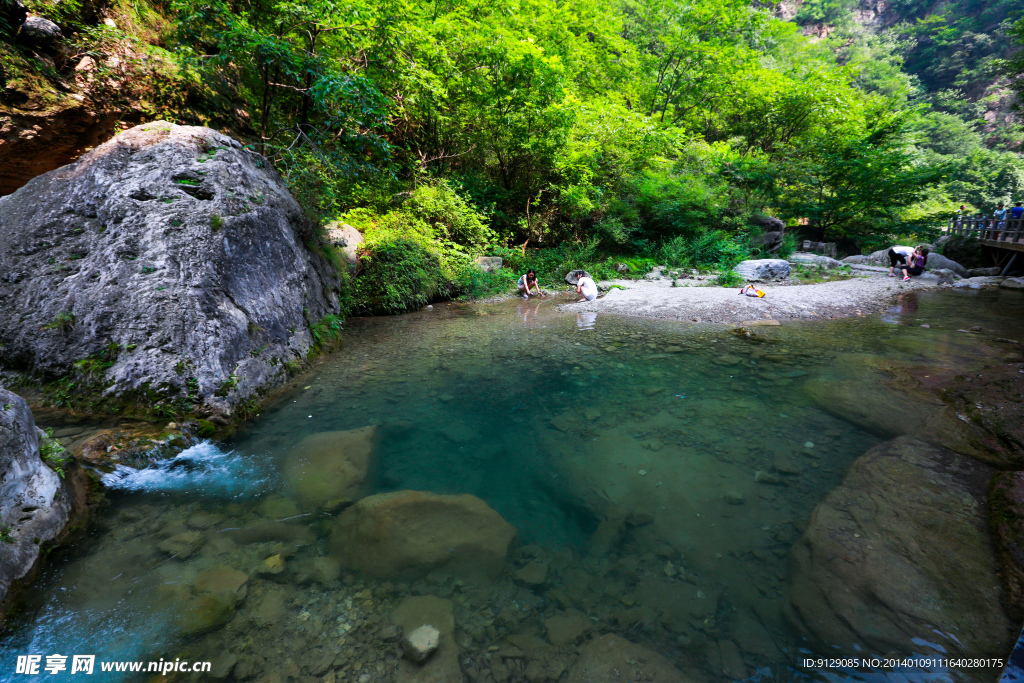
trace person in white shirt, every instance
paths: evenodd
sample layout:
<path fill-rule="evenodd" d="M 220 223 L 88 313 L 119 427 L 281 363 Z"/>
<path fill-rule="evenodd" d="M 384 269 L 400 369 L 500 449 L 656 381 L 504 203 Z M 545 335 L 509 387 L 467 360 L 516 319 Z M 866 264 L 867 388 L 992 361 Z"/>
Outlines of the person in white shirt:
<path fill-rule="evenodd" d="M 576 292 L 582 297 L 576 302 L 589 301 L 593 301 L 597 296 L 598 292 L 596 284 L 592 278 L 584 276 L 578 279 L 576 287 Z"/>
<path fill-rule="evenodd" d="M 888 251 L 888 255 L 890 263 L 889 277 L 897 277 L 893 270 L 897 267 L 904 268 L 908 267 L 910 258 L 914 253 L 914 248 L 907 246 L 893 246 Z"/>

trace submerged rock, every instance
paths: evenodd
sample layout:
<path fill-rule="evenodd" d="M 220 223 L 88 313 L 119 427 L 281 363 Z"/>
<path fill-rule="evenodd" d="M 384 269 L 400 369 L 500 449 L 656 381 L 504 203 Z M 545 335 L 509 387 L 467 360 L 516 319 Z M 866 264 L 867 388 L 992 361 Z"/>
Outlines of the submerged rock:
<path fill-rule="evenodd" d="M 941 653 L 950 655 L 1007 651 L 1016 635 L 1001 606 L 996 563 L 987 540 L 983 494 L 991 469 L 971 459 L 911 437 L 903 437 L 875 446 L 852 465 L 843 483 L 815 508 L 802 539 L 791 551 L 792 575 L 787 615 L 808 635 L 837 651 L 908 652 L 929 653 L 919 637 L 925 628 Z"/>
<path fill-rule="evenodd" d="M 664 657 L 658 653 L 613 634 L 607 634 L 593 639 L 580 648 L 580 656 L 567 674 L 567 683 L 619 683 L 623 681 L 644 681 L 672 683 L 684 683 L 692 680 L 679 671 Z"/>
<path fill-rule="evenodd" d="M 136 127 L 95 148 L 75 163 L 35 178 L 0 203 L 0 326 L 0 367 L 29 368 L 52 378 L 77 370 L 76 361 L 94 359 L 94 393 L 151 404 L 183 399 L 209 412 L 230 414 L 239 404 L 284 381 L 284 363 L 303 358 L 313 346 L 310 325 L 329 313 L 338 313 L 338 278 L 326 261 L 303 246 L 310 229 L 300 208 L 266 160 L 214 130 L 157 122 Z"/>
<path fill-rule="evenodd" d="M 293 449 L 284 465 L 284 476 L 286 483 L 300 503 L 306 507 L 320 507 L 334 500 L 354 500 L 361 496 L 370 469 L 376 454 L 379 437 L 379 429 L 375 425 L 353 430 L 322 432 L 305 438 Z"/>
<path fill-rule="evenodd" d="M 470 495 L 448 496 L 412 491 L 400 491 L 367 497 L 348 508 L 338 519 L 331 536 L 331 551 L 344 567 L 364 571 L 377 577 L 416 578 L 432 572 L 464 578 L 489 580 L 497 577 L 503 569 L 509 545 L 515 536 L 515 529 L 479 498 Z"/>
<path fill-rule="evenodd" d="M 0 388 L 0 528 L 4 532 L 0 542 L 0 601 L 5 597 L 12 584 L 30 573 L 39 558 L 41 545 L 53 540 L 62 532 L 72 513 L 73 497 L 60 476 L 44 463 L 40 454 L 40 434 L 27 403 L 17 395 Z"/>
<path fill-rule="evenodd" d="M 828 377 L 819 377 L 807 381 L 803 387 L 808 396 L 826 411 L 869 432 L 888 438 L 918 431 L 943 408 L 943 403 L 938 399 L 915 393 L 894 391 L 879 383 L 845 380 Z"/>
<path fill-rule="evenodd" d="M 186 636 L 199 634 L 211 631 L 221 627 L 233 618 L 238 600 L 236 595 L 228 593 L 207 593 L 188 599 L 178 617 L 178 627 L 182 634 Z"/>
<path fill-rule="evenodd" d="M 406 597 L 391 614 L 391 621 L 401 629 L 403 635 L 402 642 L 403 652 L 406 656 L 396 672 L 396 680 L 405 683 L 444 683 L 463 680 L 459 659 L 460 649 L 455 639 L 455 625 L 453 603 L 449 600 L 431 596 Z M 430 649 L 430 630 L 436 632 L 434 648 Z M 409 642 L 417 631 L 420 635 L 415 643 Z M 419 659 L 414 658 L 425 650 L 430 650 Z M 414 647 L 412 656 L 409 650 Z"/>
<path fill-rule="evenodd" d="M 1017 624 L 1024 620 L 1024 472 L 998 472 L 993 479 L 989 497 L 989 514 L 1000 566 L 1000 570 L 1007 596 L 1006 603 L 1007 611 Z"/>
<path fill-rule="evenodd" d="M 575 643 L 584 635 L 590 632 L 593 626 L 591 620 L 583 613 L 574 609 L 569 609 L 564 613 L 548 618 L 544 623 L 549 642 L 553 645 L 559 647 Z"/>

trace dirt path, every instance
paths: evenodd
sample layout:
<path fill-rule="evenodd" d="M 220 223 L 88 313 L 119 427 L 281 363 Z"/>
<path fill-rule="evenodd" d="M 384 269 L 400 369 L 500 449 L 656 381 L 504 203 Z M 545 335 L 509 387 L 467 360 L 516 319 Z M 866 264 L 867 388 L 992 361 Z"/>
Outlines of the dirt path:
<path fill-rule="evenodd" d="M 620 280 L 608 282 L 626 289 L 613 289 L 593 302 L 563 304 L 559 308 L 566 311 L 593 311 L 645 317 L 732 324 L 761 320 L 768 321 L 824 319 L 862 315 L 883 309 L 900 293 L 936 287 L 934 282 L 915 278 L 906 283 L 888 276 L 883 272 L 859 271 L 857 277 L 847 280 L 808 285 L 760 284 L 766 297 L 756 298 L 739 295 L 739 287 L 729 288 L 702 286 L 703 282 L 681 280 L 678 287 L 672 287 L 670 280 Z"/>

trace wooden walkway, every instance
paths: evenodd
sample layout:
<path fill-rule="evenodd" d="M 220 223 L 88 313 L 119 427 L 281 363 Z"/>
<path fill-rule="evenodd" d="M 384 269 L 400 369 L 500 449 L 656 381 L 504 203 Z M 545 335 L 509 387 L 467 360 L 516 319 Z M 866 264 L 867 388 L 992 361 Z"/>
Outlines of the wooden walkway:
<path fill-rule="evenodd" d="M 952 218 L 949 223 L 947 235 L 961 235 L 977 237 L 985 246 L 1019 252 L 1024 251 L 1024 218 L 1012 220 L 996 221 L 991 218 Z"/>

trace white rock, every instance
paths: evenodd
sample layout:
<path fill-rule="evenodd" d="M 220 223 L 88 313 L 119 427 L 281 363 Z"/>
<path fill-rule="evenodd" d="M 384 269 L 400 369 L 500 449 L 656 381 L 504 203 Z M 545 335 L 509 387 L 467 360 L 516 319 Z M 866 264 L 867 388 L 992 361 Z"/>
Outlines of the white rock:
<path fill-rule="evenodd" d="M 440 642 L 440 631 L 432 625 L 422 625 L 406 635 L 402 642 L 403 651 L 406 658 L 417 663 L 424 661 L 437 650 Z"/>

